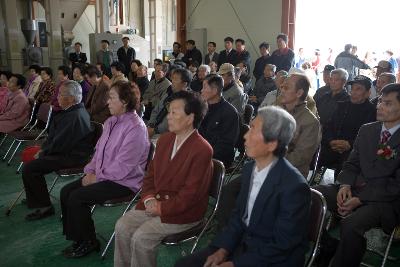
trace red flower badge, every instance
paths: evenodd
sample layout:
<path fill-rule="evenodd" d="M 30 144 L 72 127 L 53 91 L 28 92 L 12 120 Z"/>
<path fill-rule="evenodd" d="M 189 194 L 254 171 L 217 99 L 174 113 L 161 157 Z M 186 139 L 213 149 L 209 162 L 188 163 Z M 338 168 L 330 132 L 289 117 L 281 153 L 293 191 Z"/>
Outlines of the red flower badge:
<path fill-rule="evenodd" d="M 378 158 L 387 160 L 395 158 L 397 156 L 397 152 L 390 147 L 389 145 L 385 144 L 380 144 L 378 149 L 377 154 Z"/>

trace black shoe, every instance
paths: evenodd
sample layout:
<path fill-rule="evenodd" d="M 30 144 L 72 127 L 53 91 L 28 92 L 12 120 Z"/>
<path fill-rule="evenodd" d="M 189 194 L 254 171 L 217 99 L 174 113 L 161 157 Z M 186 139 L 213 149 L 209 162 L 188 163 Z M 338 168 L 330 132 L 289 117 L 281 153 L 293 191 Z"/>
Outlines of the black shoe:
<path fill-rule="evenodd" d="M 100 244 L 98 240 L 97 239 L 93 241 L 82 241 L 77 248 L 74 249 L 70 251 L 65 251 L 67 252 L 63 253 L 64 257 L 69 258 L 77 258 L 85 256 L 89 254 L 94 251 L 100 252 Z"/>
<path fill-rule="evenodd" d="M 323 232 L 321 239 L 319 254 L 317 256 L 315 260 L 314 266 L 319 267 L 328 267 L 330 263 L 330 262 L 334 256 L 338 245 L 340 241 L 330 236 L 327 232 Z"/>
<path fill-rule="evenodd" d="M 68 254 L 72 252 L 72 251 L 77 249 L 81 244 L 81 242 L 74 241 L 71 245 L 67 247 L 63 250 L 62 249 L 62 254 Z"/>
<path fill-rule="evenodd" d="M 55 214 L 55 211 L 53 206 L 51 206 L 51 207 L 45 210 L 42 210 L 38 209 L 34 211 L 34 212 L 27 215 L 26 215 L 25 219 L 29 221 L 32 221 L 42 219 L 51 216 Z"/>

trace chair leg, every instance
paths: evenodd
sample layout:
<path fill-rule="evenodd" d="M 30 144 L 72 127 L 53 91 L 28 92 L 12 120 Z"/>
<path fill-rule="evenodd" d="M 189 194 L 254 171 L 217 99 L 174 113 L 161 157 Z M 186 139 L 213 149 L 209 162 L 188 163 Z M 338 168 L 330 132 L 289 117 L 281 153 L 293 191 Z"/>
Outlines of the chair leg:
<path fill-rule="evenodd" d="M 22 143 L 20 140 L 17 146 L 11 156 L 7 164 L 8 166 L 12 163 L 11 162 L 15 155 L 18 149 Z"/>
<path fill-rule="evenodd" d="M 109 239 L 106 246 L 103 251 L 101 255 L 101 259 L 104 260 L 109 247 L 114 239 L 115 235 L 115 230 Z"/>
<path fill-rule="evenodd" d="M 10 145 L 6 153 L 3 157 L 2 160 L 5 161 L 8 155 L 16 141 L 15 138 L 12 143 Z"/>
<path fill-rule="evenodd" d="M 19 174 L 21 169 L 23 165 L 23 162 L 21 161 L 17 169 L 16 174 Z"/>
<path fill-rule="evenodd" d="M 7 215 L 5 216 L 9 216 L 11 212 L 11 211 L 14 207 L 19 199 L 22 195 L 25 190 L 24 191 L 24 187 L 19 193 L 17 197 L 13 202 L 8 208 L 5 214 Z"/>
<path fill-rule="evenodd" d="M 7 138 L 8 136 L 8 134 L 5 134 L 4 137 L 3 137 L 1 142 L 0 143 L 0 147 L 1 147 Z"/>
<path fill-rule="evenodd" d="M 91 208 L 91 214 L 93 214 L 96 207 L 96 205 L 93 205 Z"/>
<path fill-rule="evenodd" d="M 49 195 L 50 194 L 54 187 L 56 183 L 60 177 L 58 174 L 54 179 L 51 185 L 49 190 L 48 191 Z"/>
<path fill-rule="evenodd" d="M 381 267 L 384 267 L 388 258 L 389 253 L 391 246 L 394 236 L 394 235 L 396 231 L 396 227 L 395 227 L 392 232 L 387 246 L 385 252 Z"/>

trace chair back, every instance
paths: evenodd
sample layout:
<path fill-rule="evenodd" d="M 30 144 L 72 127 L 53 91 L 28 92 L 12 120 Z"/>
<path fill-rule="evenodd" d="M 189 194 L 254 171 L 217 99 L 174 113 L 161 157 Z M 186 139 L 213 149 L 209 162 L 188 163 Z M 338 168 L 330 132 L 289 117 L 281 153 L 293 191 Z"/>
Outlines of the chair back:
<path fill-rule="evenodd" d="M 155 150 L 155 146 L 150 140 L 150 145 L 149 152 L 146 165 L 145 168 L 146 172 L 147 171 L 150 161 L 153 159 Z"/>
<path fill-rule="evenodd" d="M 246 124 L 241 124 L 239 127 L 239 136 L 235 146 L 238 150 L 239 152 L 244 153 L 245 151 L 244 145 L 245 139 L 244 141 L 244 136 L 248 131 L 250 128 L 250 126 Z"/>
<path fill-rule="evenodd" d="M 52 112 L 52 106 L 48 103 L 42 103 L 41 105 L 40 103 L 39 109 L 37 115 L 37 120 L 42 122 L 45 123 L 46 126 L 44 127 L 47 129 L 49 124 Z"/>
<path fill-rule="evenodd" d="M 94 148 L 95 147 L 103 132 L 103 124 L 100 123 L 95 121 L 91 121 L 90 123 L 93 130 L 93 138 L 92 142 Z"/>
<path fill-rule="evenodd" d="M 317 170 L 319 158 L 321 150 L 321 145 L 319 145 L 316 151 L 313 156 L 312 160 L 310 164 L 309 170 L 312 172 L 311 175 L 309 182 L 309 184 L 310 186 L 314 184 L 315 177 L 317 173 Z"/>
<path fill-rule="evenodd" d="M 311 189 L 311 204 L 308 237 L 309 241 L 313 242 L 313 250 L 309 260 L 307 266 L 311 266 L 314 260 L 317 253 L 318 248 L 322 233 L 327 210 L 327 204 L 325 199 L 323 195 L 318 191 L 314 189 Z"/>
<path fill-rule="evenodd" d="M 254 107 L 252 105 L 248 104 L 246 104 L 244 109 L 243 118 L 243 123 L 247 125 L 249 125 L 254 112 Z"/>
<path fill-rule="evenodd" d="M 212 180 L 210 185 L 209 196 L 213 197 L 218 203 L 224 181 L 225 175 L 225 168 L 222 162 L 218 160 L 214 159 L 213 160 L 213 175 Z"/>

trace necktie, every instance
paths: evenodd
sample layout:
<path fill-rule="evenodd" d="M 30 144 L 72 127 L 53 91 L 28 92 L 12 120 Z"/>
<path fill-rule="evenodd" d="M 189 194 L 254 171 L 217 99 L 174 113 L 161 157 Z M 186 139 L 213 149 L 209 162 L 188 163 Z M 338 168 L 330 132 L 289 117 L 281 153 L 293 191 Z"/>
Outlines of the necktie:
<path fill-rule="evenodd" d="M 384 130 L 381 134 L 381 143 L 383 144 L 387 143 L 387 142 L 391 136 L 391 134 L 388 130 Z"/>

